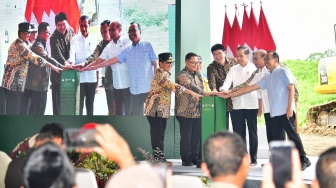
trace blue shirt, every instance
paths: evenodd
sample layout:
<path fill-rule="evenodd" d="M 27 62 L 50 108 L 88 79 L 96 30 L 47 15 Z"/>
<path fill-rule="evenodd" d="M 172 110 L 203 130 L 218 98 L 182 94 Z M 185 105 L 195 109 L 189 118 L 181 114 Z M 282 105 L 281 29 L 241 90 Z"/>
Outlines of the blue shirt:
<path fill-rule="evenodd" d="M 277 66 L 271 73 L 267 75 L 263 78 L 256 84 L 262 89 L 266 89 L 267 90 L 270 107 L 270 115 L 271 117 L 280 116 L 286 114 L 288 105 L 288 100 L 289 94 L 288 85 L 293 84 L 294 84 L 294 78 L 292 74 L 286 69 L 279 66 Z M 292 107 L 295 112 L 294 98 L 293 101 Z"/>
<path fill-rule="evenodd" d="M 153 49 L 151 43 L 144 41 L 140 41 L 135 45 L 130 45 L 117 55 L 117 59 L 122 63 L 126 62 L 128 66 L 129 76 L 130 74 L 130 92 L 134 95 L 144 93 L 148 93 L 150 89 L 151 82 L 154 74 L 154 71 L 152 62 L 157 59 L 157 56 Z"/>

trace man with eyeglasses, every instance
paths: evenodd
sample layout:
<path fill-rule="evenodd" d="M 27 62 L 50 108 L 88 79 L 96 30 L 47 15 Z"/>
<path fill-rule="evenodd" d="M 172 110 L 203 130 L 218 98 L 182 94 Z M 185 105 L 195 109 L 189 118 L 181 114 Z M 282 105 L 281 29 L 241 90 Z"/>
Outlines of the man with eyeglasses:
<path fill-rule="evenodd" d="M 21 107 L 22 115 L 44 115 L 46 107 L 48 86 L 49 86 L 50 68 L 48 67 L 43 67 L 41 68 L 35 65 L 30 65 L 28 71 L 26 83 L 25 87 L 24 96 L 23 102 Z M 38 36 L 33 44 L 32 43 L 31 49 L 33 52 L 40 56 L 47 61 L 60 68 L 63 68 L 63 65 L 58 62 L 53 58 L 49 57 L 46 45 L 47 40 L 50 38 L 50 28 L 49 24 L 45 22 L 41 22 L 38 27 Z M 30 106 L 28 105 L 30 100 Z"/>
<path fill-rule="evenodd" d="M 294 77 L 288 69 L 284 68 L 279 65 L 279 56 L 277 52 L 273 51 L 269 51 L 265 57 L 266 68 L 272 72 L 265 76 L 257 83 L 253 85 L 249 85 L 245 87 L 239 89 L 235 92 L 230 91 L 226 92 L 222 92 L 221 96 L 226 98 L 229 97 L 234 97 L 259 89 L 266 89 L 267 91 L 269 101 L 271 121 L 274 132 L 273 139 L 276 140 L 284 140 L 285 136 L 284 132 L 286 132 L 289 139 L 295 143 L 295 145 L 299 152 L 302 168 L 304 170 L 311 165 L 310 161 L 306 156 L 302 142 L 300 137 L 297 132 L 295 124 L 296 109 L 295 105 L 294 92 Z"/>
<path fill-rule="evenodd" d="M 67 21 L 67 16 L 62 11 L 55 16 L 55 20 L 56 28 L 51 37 L 50 38 L 50 43 L 51 55 L 55 60 L 63 65 L 68 68 L 70 67 L 69 63 L 66 62 L 69 57 L 70 45 L 70 41 L 75 35 L 74 31 L 69 25 Z M 52 84 L 51 86 L 52 92 L 53 114 L 55 115 L 59 115 L 60 113 L 60 90 L 61 76 L 60 74 L 56 74 L 52 71 L 51 74 L 50 79 Z"/>
<path fill-rule="evenodd" d="M 169 71 L 171 70 L 172 64 L 174 61 L 171 53 L 167 52 L 159 54 L 159 67 L 156 71 L 153 78 L 150 91 L 145 103 L 145 113 L 150 126 L 151 143 L 153 151 L 154 160 L 157 162 L 162 162 L 167 163 L 168 167 L 172 165 L 172 162 L 168 162 L 165 158 L 164 153 L 164 136 L 166 128 L 166 124 L 167 120 L 170 115 L 171 97 L 171 93 L 175 92 L 177 96 L 183 93 L 188 94 L 187 96 L 192 97 L 198 99 L 202 96 L 182 86 L 171 81 L 170 78 L 171 75 Z"/>
<path fill-rule="evenodd" d="M 37 33 L 38 29 L 37 29 L 36 25 L 31 23 L 30 25 L 31 29 L 32 30 L 30 35 L 29 40 L 30 45 L 32 45 L 36 39 L 37 37 Z"/>
<path fill-rule="evenodd" d="M 129 38 L 132 42 L 132 45 L 130 45 L 118 54 L 117 56 L 100 63 L 99 62 L 93 63 L 85 67 L 83 70 L 93 70 L 120 62 L 122 64 L 127 62 L 130 81 L 130 90 L 131 94 L 130 101 L 130 110 L 129 115 L 135 115 L 142 116 L 144 109 L 144 104 L 149 92 L 151 83 L 154 73 L 158 67 L 158 63 L 157 56 L 151 44 L 147 41 L 141 40 L 141 35 L 142 31 L 139 23 L 132 22 L 129 27 L 128 34 Z"/>
<path fill-rule="evenodd" d="M 201 161 L 198 157 L 200 152 L 201 128 L 201 107 L 199 99 L 183 93 L 176 96 L 175 113 L 176 117 L 179 122 L 180 126 L 180 153 L 182 161 L 182 166 L 191 166 L 195 165 L 200 168 Z M 190 52 L 185 57 L 185 61 L 186 67 L 178 74 L 176 83 L 200 95 L 210 96 L 214 92 L 205 92 L 201 73 L 197 71 L 197 66 L 199 62 L 198 55 L 194 53 Z"/>
<path fill-rule="evenodd" d="M 18 25 L 18 38 L 10 46 L 8 52 L 8 56 L 4 71 L 2 86 L 4 90 L 6 101 L 6 115 L 16 115 L 20 114 L 20 107 L 21 105 L 25 87 L 28 68 L 28 66 L 32 65 L 39 66 L 40 68 L 45 66 L 49 67 L 55 71 L 55 73 L 59 74 L 60 69 L 34 53 L 29 49 L 28 42 L 31 30 L 30 27 L 30 23 L 26 22 L 23 22 Z"/>

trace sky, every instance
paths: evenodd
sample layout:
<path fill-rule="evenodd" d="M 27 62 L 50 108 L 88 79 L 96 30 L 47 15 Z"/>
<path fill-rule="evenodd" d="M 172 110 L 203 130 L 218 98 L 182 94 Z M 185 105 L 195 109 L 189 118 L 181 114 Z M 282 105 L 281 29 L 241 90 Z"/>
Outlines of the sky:
<path fill-rule="evenodd" d="M 263 9 L 275 42 L 281 60 L 294 59 L 298 59 L 305 60 L 311 53 L 322 52 L 328 49 L 336 50 L 335 43 L 334 25 L 336 24 L 336 1 L 332 0 L 306 1 L 302 0 L 263 0 L 262 3 Z M 224 20 L 225 9 L 224 6 L 227 6 L 226 10 L 231 26 L 232 24 L 235 12 L 235 2 L 238 6 L 238 19 L 240 24 L 242 23 L 243 13 L 243 3 L 248 4 L 247 10 L 248 16 L 250 13 L 251 1 L 235 0 L 211 0 L 211 14 L 212 44 L 221 42 Z M 253 8 L 258 23 L 259 20 L 260 6 L 260 1 L 252 0 Z"/>

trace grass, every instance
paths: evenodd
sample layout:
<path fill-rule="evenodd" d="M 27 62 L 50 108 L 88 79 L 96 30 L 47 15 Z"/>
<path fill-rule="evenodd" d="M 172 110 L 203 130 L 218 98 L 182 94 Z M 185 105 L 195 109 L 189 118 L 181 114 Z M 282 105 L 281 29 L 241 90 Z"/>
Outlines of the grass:
<path fill-rule="evenodd" d="M 336 94 L 320 94 L 315 92 L 314 88 L 318 83 L 318 62 L 314 62 L 297 60 L 287 60 L 286 63 L 296 78 L 298 83 L 298 89 L 300 94 L 299 99 L 298 117 L 300 126 L 305 126 L 306 122 L 306 116 L 308 109 L 312 106 L 321 104 L 329 102 L 336 99 Z"/>

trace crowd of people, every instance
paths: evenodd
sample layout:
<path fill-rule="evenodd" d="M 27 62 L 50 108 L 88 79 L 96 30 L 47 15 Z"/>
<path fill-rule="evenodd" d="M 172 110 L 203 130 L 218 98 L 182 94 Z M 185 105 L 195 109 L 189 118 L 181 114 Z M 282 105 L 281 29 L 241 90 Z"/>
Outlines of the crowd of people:
<path fill-rule="evenodd" d="M 285 135 L 294 142 L 299 158 L 294 150 L 293 158 L 294 170 L 304 170 L 312 164 L 306 154 L 295 124 L 298 95 L 295 78 L 285 64 L 280 62 L 279 54 L 274 51 L 259 50 L 253 53 L 253 62 L 249 62 L 250 51 L 247 47 L 239 46 L 236 50 L 236 58 L 226 57 L 224 45 L 214 44 L 211 49 L 214 61 L 208 65 L 206 76 L 202 72 L 202 59 L 200 55 L 190 52 L 185 55 L 185 67 L 178 73 L 175 84 L 170 78 L 170 72 L 174 59 L 171 53 L 165 52 L 157 55 L 151 43 L 141 39 L 142 30 L 139 23 L 131 22 L 128 28 L 128 37 L 122 33 L 121 22 L 105 20 L 100 25 L 102 39 L 99 43 L 97 38 L 89 32 L 90 18 L 84 15 L 79 18 L 80 33 L 76 35 L 67 22 L 67 16 L 61 12 L 55 16 L 56 30 L 51 34 L 49 23 L 41 22 L 38 27 L 25 21 L 18 25 L 18 38 L 10 45 L 2 83 L 6 99 L 6 115 L 43 115 L 46 108 L 47 94 L 50 78 L 52 91 L 53 115 L 60 115 L 61 85 L 60 71 L 70 69 L 80 71 L 80 115 L 84 114 L 83 110 L 85 105 L 87 115 L 93 115 L 95 92 L 98 86 L 99 69 L 104 70 L 104 84 L 109 115 L 146 115 L 149 124 L 152 150 L 163 152 L 163 157 L 153 159 L 171 166 L 173 164 L 164 158 L 164 140 L 167 121 L 170 114 L 172 92 L 176 92 L 175 114 L 180 130 L 180 154 L 183 166 L 194 166 L 200 168 L 215 181 L 211 187 L 222 186 L 242 187 L 250 167 L 258 164 L 257 157 L 258 146 L 257 117 L 264 114 L 268 142 L 285 139 Z M 7 170 L 6 181 L 11 179 L 10 174 L 22 174 L 22 182 L 12 182 L 29 187 L 36 184 L 31 182 L 29 173 L 42 174 L 36 166 L 36 162 L 29 159 L 47 153 L 62 153 L 57 147 L 62 145 L 63 136 L 51 134 L 47 128 L 46 135 L 43 131 L 38 135 L 30 139 L 37 147 L 19 160 L 13 160 Z M 204 96 L 217 96 L 226 98 L 226 126 L 229 130 L 229 119 L 231 119 L 233 133 L 225 132 L 217 133 L 208 138 L 201 153 L 201 104 L 200 98 Z M 122 169 L 135 165 L 134 159 L 126 142 L 110 125 L 96 126 L 97 131 L 96 138 L 101 147 L 94 150 L 119 164 Z M 66 170 L 68 179 L 73 177 L 73 170 L 59 169 L 60 173 Z M 249 153 L 246 146 L 246 126 L 249 134 Z M 265 176 L 264 185 L 271 186 L 268 181 L 272 176 Z M 50 39 L 51 56 L 49 56 L 46 43 Z M 293 183 L 303 182 L 301 178 L 293 177 Z M 11 157 L 19 155 L 23 153 L 17 149 Z M 56 159 L 68 160 L 64 155 L 60 154 Z M 64 185 L 74 186 L 74 182 L 69 180 Z M 272 170 L 268 164 L 263 168 L 267 172 Z M 320 173 L 324 173 L 325 168 L 318 168 Z M 40 165 L 47 165 L 46 169 L 53 168 L 44 163 Z M 200 159 L 204 153 L 204 162 Z M 323 161 L 317 164 L 325 166 Z M 64 161 L 64 168 L 69 165 Z M 23 164 L 23 171 L 19 173 Z"/>
<path fill-rule="evenodd" d="M 68 157 L 65 153 L 64 136 L 64 128 L 61 124 L 55 123 L 52 123 L 43 125 L 34 140 L 33 145 L 24 149 L 21 148 L 21 154 L 11 158 L 4 153 L 0 151 L 0 186 L 8 188 L 33 187 L 56 187 L 69 188 L 76 187 L 76 182 L 75 180 L 76 172 Z M 95 139 L 99 145 L 98 147 L 82 149 L 77 151 L 88 153 L 89 152 L 96 152 L 105 157 L 116 162 L 120 168 L 118 172 L 109 178 L 106 187 L 160 187 L 173 188 L 172 171 L 168 168 L 165 174 L 166 178 L 162 178 L 155 168 L 145 163 L 137 164 L 125 139 L 109 124 L 95 124 L 91 128 L 96 128 Z M 246 152 L 245 143 L 239 134 L 228 131 L 219 131 L 209 136 L 206 140 L 203 147 L 204 155 L 204 161 L 200 165 L 205 176 L 211 178 L 210 188 L 223 187 L 235 188 L 244 186 L 250 169 L 250 155 Z M 334 147 L 323 152 L 318 159 L 316 166 L 316 177 L 311 183 L 311 187 L 316 188 L 330 188 L 336 186 L 336 177 L 334 171 L 334 167 L 336 163 L 336 148 Z M 292 153 L 291 179 L 285 183 L 285 187 L 307 187 L 301 175 L 301 164 L 298 150 L 293 148 Z M 268 188 L 275 187 L 273 180 L 272 165 L 267 164 L 262 167 L 263 173 L 263 177 L 261 185 L 262 188 Z M 18 153 L 15 149 L 14 153 Z M 23 156 L 22 152 L 26 152 Z M 132 181 L 128 181 L 131 177 Z"/>

